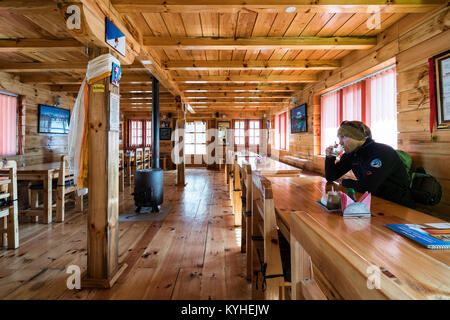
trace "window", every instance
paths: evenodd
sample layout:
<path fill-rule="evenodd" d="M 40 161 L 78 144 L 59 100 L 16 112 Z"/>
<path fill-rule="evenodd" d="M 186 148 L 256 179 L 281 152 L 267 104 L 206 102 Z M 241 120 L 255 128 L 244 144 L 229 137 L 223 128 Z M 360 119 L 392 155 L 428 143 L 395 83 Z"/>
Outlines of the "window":
<path fill-rule="evenodd" d="M 280 149 L 287 150 L 287 138 L 288 134 L 287 129 L 287 111 L 282 113 L 275 116 L 275 138 L 274 136 L 275 142 L 275 149 Z"/>
<path fill-rule="evenodd" d="M 185 129 L 185 154 L 206 154 L 206 122 L 202 121 L 192 121 L 186 122 Z"/>
<path fill-rule="evenodd" d="M 397 116 L 396 93 L 396 72 L 394 67 L 389 67 L 378 72 L 358 80 L 351 84 L 321 96 L 321 153 L 324 154 L 326 147 L 337 142 L 337 130 L 341 122 L 345 120 L 358 120 L 363 122 L 371 128 L 372 136 L 375 141 L 389 145 L 396 149 L 397 147 Z"/>
<path fill-rule="evenodd" d="M 146 120 L 146 141 L 145 145 L 147 146 L 151 146 L 152 140 L 152 122 L 148 120 Z"/>
<path fill-rule="evenodd" d="M 235 120 L 234 123 L 234 131 L 235 145 L 245 145 L 245 121 L 237 120 Z"/>
<path fill-rule="evenodd" d="M 260 143 L 260 121 L 258 120 L 249 120 L 249 127 L 248 131 L 249 139 L 249 145 L 259 145 Z"/>
<path fill-rule="evenodd" d="M 150 120 L 129 120 L 129 147 L 142 147 L 151 145 L 152 133 L 152 125 Z"/>
<path fill-rule="evenodd" d="M 234 126 L 234 139 L 235 145 L 240 146 L 245 146 L 246 148 L 250 146 L 259 146 L 260 142 L 261 120 L 233 120 Z"/>
<path fill-rule="evenodd" d="M 16 155 L 17 147 L 17 98 L 18 97 L 0 93 L 0 156 L 7 156 Z"/>

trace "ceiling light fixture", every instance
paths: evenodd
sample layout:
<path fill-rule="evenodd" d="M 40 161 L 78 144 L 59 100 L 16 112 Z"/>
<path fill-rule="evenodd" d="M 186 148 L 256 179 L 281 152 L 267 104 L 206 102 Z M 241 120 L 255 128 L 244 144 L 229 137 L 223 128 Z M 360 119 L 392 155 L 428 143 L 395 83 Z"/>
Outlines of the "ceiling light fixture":
<path fill-rule="evenodd" d="M 295 12 L 296 8 L 295 6 L 290 6 L 286 8 L 285 11 L 286 13 L 290 13 Z"/>

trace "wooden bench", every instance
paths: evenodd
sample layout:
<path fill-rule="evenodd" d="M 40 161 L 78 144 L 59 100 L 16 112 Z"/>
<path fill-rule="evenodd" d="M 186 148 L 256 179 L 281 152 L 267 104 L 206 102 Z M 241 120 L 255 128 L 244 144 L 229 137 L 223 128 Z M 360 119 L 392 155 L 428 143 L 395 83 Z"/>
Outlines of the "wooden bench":
<path fill-rule="evenodd" d="M 282 259 L 280 251 L 280 241 L 279 237 L 272 190 L 270 181 L 260 174 L 256 173 L 252 176 L 252 218 L 251 246 L 252 288 L 252 298 L 257 299 L 262 298 L 270 300 L 286 299 L 286 290 L 292 285 L 285 280 L 285 276 L 283 272 Z M 260 286 L 257 282 L 262 277 L 263 282 Z M 261 273 L 261 277 L 257 275 Z"/>
<path fill-rule="evenodd" d="M 8 249 L 15 249 L 19 247 L 19 237 L 18 214 L 17 187 L 17 165 L 15 161 L 2 161 L 0 164 L 1 173 L 0 171 L 0 200 L 5 201 L 5 205 L 0 206 L 0 218 L 3 222 L 0 226 L 0 246 L 4 246 L 7 242 Z"/>

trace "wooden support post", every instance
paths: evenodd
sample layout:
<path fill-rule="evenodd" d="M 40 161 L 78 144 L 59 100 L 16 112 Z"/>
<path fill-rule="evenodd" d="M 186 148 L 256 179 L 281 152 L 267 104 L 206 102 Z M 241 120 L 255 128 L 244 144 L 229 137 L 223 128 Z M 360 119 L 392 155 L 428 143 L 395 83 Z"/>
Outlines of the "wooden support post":
<path fill-rule="evenodd" d="M 182 162 L 176 165 L 177 173 L 177 181 L 176 185 L 179 186 L 184 186 L 186 185 L 185 180 L 185 166 L 184 139 L 184 134 L 178 137 L 176 142 L 178 145 L 179 154 L 178 154 Z M 182 109 L 180 102 L 178 105 L 178 117 L 180 120 L 179 119 L 176 123 L 176 129 L 180 130 L 182 130 L 178 132 L 184 132 L 185 124 L 185 119 L 186 115 L 183 107 Z"/>
<path fill-rule="evenodd" d="M 119 266 L 118 257 L 119 225 L 118 221 L 119 201 L 119 179 L 118 175 L 119 157 L 119 89 L 111 84 L 109 76 L 89 85 L 88 136 L 89 200 L 88 213 L 87 270 L 82 279 L 82 287 L 92 287 L 111 288 L 125 268 L 126 264 Z M 109 51 L 95 47 L 90 58 L 94 58 Z"/>

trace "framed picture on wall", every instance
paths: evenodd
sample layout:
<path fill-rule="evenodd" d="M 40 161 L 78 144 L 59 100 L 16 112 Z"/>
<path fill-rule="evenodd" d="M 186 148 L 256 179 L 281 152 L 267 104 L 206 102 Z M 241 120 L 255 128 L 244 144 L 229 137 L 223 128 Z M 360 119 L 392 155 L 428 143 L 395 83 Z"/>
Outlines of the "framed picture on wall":
<path fill-rule="evenodd" d="M 170 126 L 170 122 L 168 121 L 161 121 L 160 123 L 160 127 L 163 128 L 169 128 Z"/>
<path fill-rule="evenodd" d="M 436 108 L 437 128 L 450 128 L 450 50 L 433 57 L 434 70 L 435 76 L 435 86 L 434 91 Z"/>
<path fill-rule="evenodd" d="M 291 133 L 298 133 L 307 132 L 307 120 L 306 107 L 307 107 L 306 103 L 291 109 L 290 113 L 291 117 Z"/>
<path fill-rule="evenodd" d="M 64 109 L 56 107 L 39 104 L 38 123 L 38 133 L 55 134 L 68 134 L 69 130 L 70 112 L 69 110 Z"/>
<path fill-rule="evenodd" d="M 160 128 L 160 140 L 171 140 L 171 128 Z"/>

